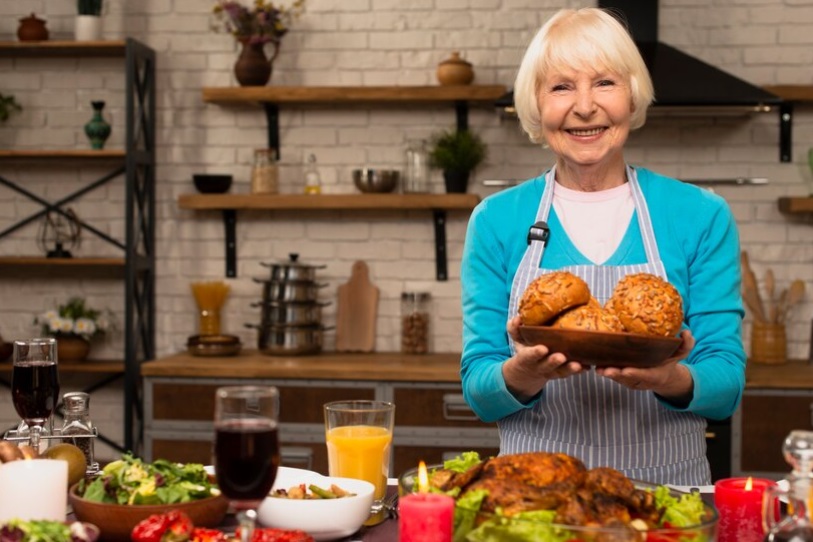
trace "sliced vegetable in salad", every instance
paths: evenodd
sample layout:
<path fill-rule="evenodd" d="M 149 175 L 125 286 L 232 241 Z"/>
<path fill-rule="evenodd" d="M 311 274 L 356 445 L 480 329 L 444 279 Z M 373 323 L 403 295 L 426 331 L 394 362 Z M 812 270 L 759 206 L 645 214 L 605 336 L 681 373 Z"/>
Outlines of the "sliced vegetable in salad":
<path fill-rule="evenodd" d="M 134 505 L 150 505 L 188 502 L 219 495 L 220 491 L 206 472 L 203 465 L 194 463 L 182 464 L 159 459 L 150 464 L 128 454 L 124 454 L 120 460 L 114 461 L 105 466 L 100 475 L 88 482 L 87 480 L 80 482 L 77 493 L 81 497 L 95 502 Z"/>
<path fill-rule="evenodd" d="M 78 521 L 70 523 L 48 520 L 36 520 L 26 521 L 18 519 L 11 519 L 0 527 L 0 542 L 94 542 L 98 539 L 99 531 L 94 527 Z"/>

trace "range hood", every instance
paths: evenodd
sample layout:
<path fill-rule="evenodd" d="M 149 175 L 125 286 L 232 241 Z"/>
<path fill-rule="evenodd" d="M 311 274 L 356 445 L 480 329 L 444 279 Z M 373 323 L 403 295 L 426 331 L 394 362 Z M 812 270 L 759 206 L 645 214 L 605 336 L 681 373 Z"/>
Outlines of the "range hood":
<path fill-rule="evenodd" d="M 780 161 L 790 161 L 790 142 L 792 106 L 779 97 L 664 43 L 658 41 L 658 0 L 599 0 L 598 6 L 620 14 L 626 22 L 652 77 L 655 94 L 655 100 L 650 110 L 651 114 L 704 115 L 723 115 L 760 113 L 778 111 L 780 121 Z M 509 92 L 497 100 L 495 105 L 509 113 L 513 113 L 513 92 Z"/>

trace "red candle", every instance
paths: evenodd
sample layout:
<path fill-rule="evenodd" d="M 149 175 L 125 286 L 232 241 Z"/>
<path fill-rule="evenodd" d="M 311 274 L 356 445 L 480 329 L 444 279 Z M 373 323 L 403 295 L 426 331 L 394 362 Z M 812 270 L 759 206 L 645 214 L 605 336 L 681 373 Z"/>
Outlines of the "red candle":
<path fill-rule="evenodd" d="M 399 542 L 451 542 L 452 538 L 454 499 L 447 495 L 428 493 L 416 493 L 399 497 Z"/>
<path fill-rule="evenodd" d="M 750 478 L 733 478 L 720 480 L 715 483 L 714 502 L 719 515 L 718 531 L 717 542 L 762 542 L 764 535 L 762 523 L 762 500 L 766 487 L 776 484 L 770 479 Z"/>

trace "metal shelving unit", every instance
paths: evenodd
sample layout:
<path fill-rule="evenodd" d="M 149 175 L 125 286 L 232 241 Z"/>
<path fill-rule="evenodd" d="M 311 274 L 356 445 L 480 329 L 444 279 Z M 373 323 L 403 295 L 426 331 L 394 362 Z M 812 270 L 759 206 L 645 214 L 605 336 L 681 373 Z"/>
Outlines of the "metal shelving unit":
<path fill-rule="evenodd" d="M 125 301 L 124 328 L 124 449 L 139 453 L 143 439 L 143 406 L 140 364 L 155 357 L 155 134 L 156 110 L 155 83 L 155 51 L 139 41 L 130 38 L 119 41 L 82 42 L 68 41 L 25 42 L 0 42 L 0 57 L 23 58 L 108 57 L 123 58 L 126 95 L 125 148 L 121 150 L 0 150 L 0 165 L 17 162 L 29 164 L 57 164 L 91 162 L 111 165 L 109 172 L 57 201 L 49 201 L 0 175 L 1 185 L 41 205 L 39 210 L 0 231 L 0 239 L 50 212 L 65 215 L 67 204 L 100 187 L 122 178 L 125 185 L 125 239 L 115 239 L 85 222 L 80 223 L 82 228 L 121 250 L 123 258 L 87 258 L 51 259 L 28 256 L 0 258 L 0 268 L 25 267 L 48 267 L 51 272 L 67 271 L 80 266 L 90 269 L 109 268 L 123 273 Z"/>

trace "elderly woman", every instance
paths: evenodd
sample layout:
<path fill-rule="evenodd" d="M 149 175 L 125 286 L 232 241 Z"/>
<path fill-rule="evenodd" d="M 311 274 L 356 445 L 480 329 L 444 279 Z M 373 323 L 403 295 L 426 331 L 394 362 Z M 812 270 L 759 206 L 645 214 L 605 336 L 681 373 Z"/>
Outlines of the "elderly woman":
<path fill-rule="evenodd" d="M 641 56 L 622 23 L 601 9 L 561 10 L 541 28 L 526 51 L 514 87 L 516 107 L 523 128 L 533 142 L 546 145 L 555 155 L 555 165 L 538 177 L 484 199 L 474 212 L 468 227 L 461 271 L 464 329 L 461 373 L 465 398 L 482 420 L 499 422 L 502 454 L 542 450 L 568 453 L 583 460 L 589 467 L 609 466 L 632 477 L 657 483 L 708 484 L 711 480 L 704 439 L 706 420 L 730 417 L 740 402 L 744 384 L 745 356 L 741 340 L 742 306 L 740 294 L 739 238 L 727 204 L 715 194 L 625 162 L 624 147 L 630 131 L 642 127 L 653 96 L 652 83 Z M 566 270 L 585 279 L 594 297 L 604 304 L 620 278 L 633 273 L 651 273 L 671 282 L 682 296 L 684 317 L 680 348 L 673 357 L 655 368 L 620 366 L 596 368 L 584 365 L 542 345 L 523 344 L 519 334 L 518 300 L 534 278 L 554 270 Z M 549 231 L 533 226 L 541 221 Z"/>

